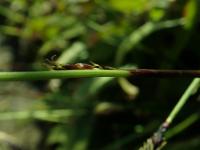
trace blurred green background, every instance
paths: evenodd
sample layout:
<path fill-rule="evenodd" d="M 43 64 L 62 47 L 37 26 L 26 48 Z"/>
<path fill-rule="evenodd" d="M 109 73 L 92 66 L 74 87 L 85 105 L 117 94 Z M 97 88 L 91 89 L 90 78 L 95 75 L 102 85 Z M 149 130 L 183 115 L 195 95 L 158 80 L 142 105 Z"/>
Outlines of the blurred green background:
<path fill-rule="evenodd" d="M 135 68 L 174 69 L 200 69 L 200 15 L 200 0 L 58 0 L 0 0 L 0 71 L 44 70 L 44 60 L 55 55 L 59 64 L 83 62 L 87 63 L 91 61 L 104 66 Z M 73 79 L 27 82 L 0 82 L 0 150 L 132 150 L 137 149 L 159 127 L 189 84 L 192 79 L 180 78 L 171 79 L 151 78 L 132 78 L 126 79 L 104 78 L 89 78 L 85 79 Z M 185 106 L 172 125 L 173 130 L 168 132 L 169 139 L 168 143 L 164 149 L 177 150 L 196 150 L 200 148 L 199 107 L 199 90 Z"/>

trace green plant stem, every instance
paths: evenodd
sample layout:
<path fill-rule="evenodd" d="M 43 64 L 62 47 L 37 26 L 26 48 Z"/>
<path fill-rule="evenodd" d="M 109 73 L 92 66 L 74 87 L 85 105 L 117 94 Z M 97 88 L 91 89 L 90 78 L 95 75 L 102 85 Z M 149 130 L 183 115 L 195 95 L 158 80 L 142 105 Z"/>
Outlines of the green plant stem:
<path fill-rule="evenodd" d="M 200 85 L 200 78 L 195 78 L 191 83 L 182 96 L 176 105 L 171 112 L 167 118 L 165 122 L 169 125 L 170 124 L 171 124 L 175 117 L 176 117 L 178 113 L 182 108 L 191 95 L 195 93 L 198 89 Z"/>
<path fill-rule="evenodd" d="M 130 75 L 129 71 L 121 70 L 58 70 L 54 71 L 40 71 L 18 72 L 0 72 L 0 81 L 4 81 L 19 80 L 45 80 L 59 78 L 59 79 L 66 78 L 72 78 L 91 77 L 126 77 Z"/>
<path fill-rule="evenodd" d="M 183 108 L 184 105 L 191 95 L 195 93 L 198 89 L 200 85 L 200 78 L 195 78 L 188 87 L 171 112 L 167 118 L 161 125 L 157 131 L 153 134 L 154 135 L 146 140 L 148 141 L 144 143 L 142 147 L 139 148 L 142 150 L 150 149 L 148 148 L 150 147 L 153 149 L 162 149 L 166 142 L 164 138 L 163 137 L 164 134 L 167 130 L 174 119 L 177 115 L 179 111 Z M 198 116 L 196 114 L 192 116 L 179 125 L 173 131 L 172 129 L 171 135 L 169 134 L 167 135 L 167 139 L 168 138 L 174 134 L 178 133 L 179 132 L 190 125 L 191 123 L 195 122 L 198 118 Z"/>
<path fill-rule="evenodd" d="M 137 69 L 127 70 L 115 69 L 111 70 L 99 69 L 94 69 L 92 70 L 63 70 L 43 71 L 30 71 L 8 72 L 0 72 L 0 81 L 8 81 L 37 80 L 43 80 L 54 79 L 73 78 L 92 77 L 200 77 L 200 71 L 198 70 L 164 70 L 144 69 Z"/>

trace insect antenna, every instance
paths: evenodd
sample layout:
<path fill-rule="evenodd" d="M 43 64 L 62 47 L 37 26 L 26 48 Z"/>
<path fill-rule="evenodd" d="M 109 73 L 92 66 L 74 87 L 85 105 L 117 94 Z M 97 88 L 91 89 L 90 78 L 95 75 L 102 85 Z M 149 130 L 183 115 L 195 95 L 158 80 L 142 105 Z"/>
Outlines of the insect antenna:
<path fill-rule="evenodd" d="M 54 69 L 53 70 L 58 68 L 59 66 L 56 62 L 55 60 L 56 56 L 57 55 L 54 55 L 49 58 L 51 59 L 47 58 L 46 58 L 43 64 L 46 65 L 44 66 L 50 69 Z"/>
<path fill-rule="evenodd" d="M 103 67 L 98 64 L 95 63 L 91 61 L 88 62 L 95 68 L 103 69 Z"/>

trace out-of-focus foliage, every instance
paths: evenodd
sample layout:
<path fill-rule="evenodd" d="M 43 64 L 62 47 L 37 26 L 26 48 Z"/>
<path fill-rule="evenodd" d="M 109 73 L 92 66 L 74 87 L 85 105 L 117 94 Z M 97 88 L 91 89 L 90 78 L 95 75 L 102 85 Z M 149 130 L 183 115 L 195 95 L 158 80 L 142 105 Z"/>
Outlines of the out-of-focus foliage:
<path fill-rule="evenodd" d="M 200 48 L 199 44 L 200 20 L 200 2 L 196 0 L 58 0 L 10 0 L 0 0 L 0 70 L 36 70 L 46 69 L 43 64 L 46 58 L 50 59 L 55 54 L 58 63 L 93 62 L 105 66 L 130 68 L 189 69 L 200 69 Z M 117 80 L 113 78 L 91 78 L 83 79 L 53 80 L 46 82 L 40 81 L 32 83 L 0 83 L 0 115 L 2 138 L 0 135 L 0 149 L 12 149 L 12 146 L 23 149 L 78 150 L 100 150 L 137 149 L 165 118 L 188 85 L 190 79 L 158 79 L 154 78 L 148 79 L 143 78 L 123 79 Z M 169 142 L 169 149 L 196 149 L 200 147 L 197 122 L 172 137 Z M 198 94 L 193 96 L 189 103 L 179 116 L 174 125 L 191 114 L 199 112 Z M 12 111 L 21 111 L 16 113 Z"/>

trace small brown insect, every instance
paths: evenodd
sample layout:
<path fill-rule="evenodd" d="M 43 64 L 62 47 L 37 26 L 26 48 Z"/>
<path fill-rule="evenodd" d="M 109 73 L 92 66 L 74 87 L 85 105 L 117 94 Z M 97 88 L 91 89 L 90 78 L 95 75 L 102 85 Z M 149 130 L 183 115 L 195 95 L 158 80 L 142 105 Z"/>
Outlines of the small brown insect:
<path fill-rule="evenodd" d="M 74 64 L 67 64 L 62 66 L 64 69 L 69 70 L 76 70 L 77 68 L 77 70 L 92 69 L 97 69 L 97 68 L 101 69 L 101 66 L 97 65 L 82 63 L 76 63 Z"/>
<path fill-rule="evenodd" d="M 91 62 L 90 62 L 91 64 L 82 63 L 68 64 L 59 64 L 54 61 L 55 55 L 50 58 L 52 59 L 46 59 L 46 61 L 45 65 L 49 67 L 50 69 L 57 70 L 79 70 L 94 69 L 102 69 L 104 68 L 99 65 L 95 63 Z"/>

